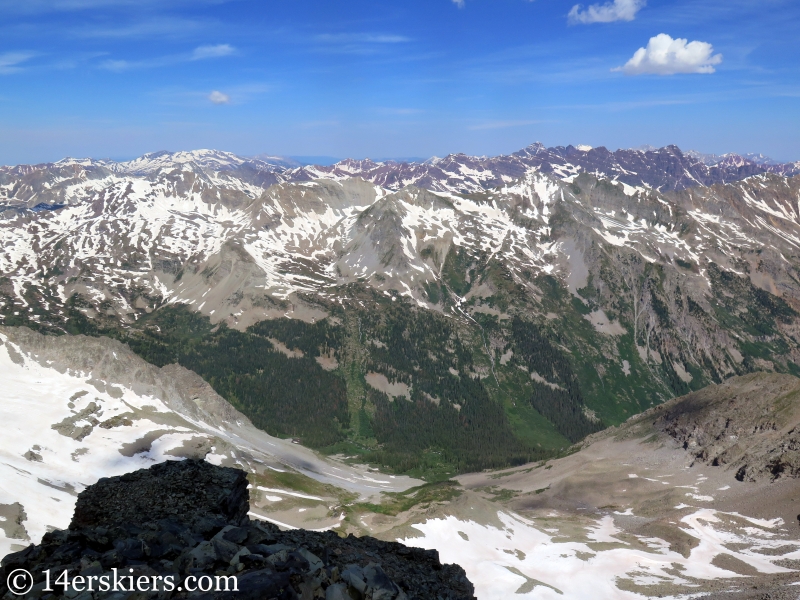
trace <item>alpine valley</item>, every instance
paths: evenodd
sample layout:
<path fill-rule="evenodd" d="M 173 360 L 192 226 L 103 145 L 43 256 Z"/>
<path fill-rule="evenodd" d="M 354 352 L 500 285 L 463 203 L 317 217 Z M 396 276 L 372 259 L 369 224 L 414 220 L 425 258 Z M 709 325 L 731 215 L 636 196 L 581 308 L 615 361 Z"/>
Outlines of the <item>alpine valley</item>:
<path fill-rule="evenodd" d="M 761 156 L 705 155 L 670 147 L 629 150 L 534 145 L 505 157 L 453 155 L 418 163 L 345 160 L 328 167 L 302 166 L 278 157 L 247 158 L 212 150 L 150 154 L 128 162 L 68 158 L 52 164 L 0 167 L 0 358 L 4 383 L 0 411 L 6 433 L 0 443 L 0 554 L 37 542 L 48 528 L 67 527 L 77 492 L 95 481 L 159 461 L 191 456 L 250 472 L 252 515 L 282 525 L 372 535 L 440 550 L 443 562 L 461 563 L 481 598 L 634 598 L 709 593 L 721 598 L 767 597 L 752 593 L 788 594 L 797 580 L 800 457 L 800 163 L 780 164 Z"/>

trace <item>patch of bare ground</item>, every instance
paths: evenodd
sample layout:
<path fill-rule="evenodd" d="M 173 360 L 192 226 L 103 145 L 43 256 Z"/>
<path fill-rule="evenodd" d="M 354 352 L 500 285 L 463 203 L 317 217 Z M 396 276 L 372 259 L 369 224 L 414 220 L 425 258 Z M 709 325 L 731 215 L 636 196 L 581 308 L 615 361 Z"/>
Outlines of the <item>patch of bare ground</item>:
<path fill-rule="evenodd" d="M 697 596 L 698 600 L 797 600 L 798 596 L 797 576 L 781 574 L 782 575 L 763 576 L 741 580 L 715 582 L 714 589 L 701 596 Z"/>
<path fill-rule="evenodd" d="M 324 370 L 329 371 L 335 371 L 339 366 L 338 362 L 331 351 L 329 354 L 323 355 L 316 357 L 317 362 Z"/>
<path fill-rule="evenodd" d="M 268 338 L 268 339 L 275 349 L 285 355 L 289 358 L 303 358 L 304 354 L 301 350 L 297 349 L 291 349 L 278 340 L 273 338 Z"/>
<path fill-rule="evenodd" d="M 407 384 L 400 382 L 390 382 L 386 376 L 380 373 L 369 372 L 365 377 L 366 382 L 373 388 L 386 394 L 392 399 L 400 397 L 410 400 L 411 394 L 410 388 Z"/>
<path fill-rule="evenodd" d="M 756 568 L 729 554 L 724 553 L 722 554 L 718 554 L 711 562 L 711 564 L 724 570 L 746 576 L 757 576 L 761 573 Z"/>
<path fill-rule="evenodd" d="M 655 538 L 663 540 L 669 545 L 669 550 L 677 553 L 689 559 L 691 551 L 700 544 L 700 540 L 693 536 L 683 529 L 674 524 L 670 524 L 667 520 L 660 520 L 646 523 L 644 525 L 628 530 L 635 535 L 650 538 Z"/>

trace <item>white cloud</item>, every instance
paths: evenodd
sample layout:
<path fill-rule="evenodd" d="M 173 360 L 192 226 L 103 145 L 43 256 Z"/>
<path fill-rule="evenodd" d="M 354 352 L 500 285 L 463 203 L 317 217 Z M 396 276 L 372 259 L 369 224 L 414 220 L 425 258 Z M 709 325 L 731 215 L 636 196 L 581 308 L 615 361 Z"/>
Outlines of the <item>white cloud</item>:
<path fill-rule="evenodd" d="M 229 56 L 236 52 L 235 48 L 228 44 L 220 44 L 218 45 L 207 45 L 201 46 L 195 49 L 192 54 L 192 60 L 199 60 L 211 58 L 215 58 Z"/>
<path fill-rule="evenodd" d="M 324 34 L 318 35 L 315 39 L 319 42 L 327 44 L 353 44 L 357 43 L 366 44 L 397 44 L 409 42 L 410 38 L 404 36 L 392 34 L 374 34 L 352 33 L 346 34 Z"/>
<path fill-rule="evenodd" d="M 411 38 L 402 35 L 383 33 L 332 33 L 316 35 L 313 39 L 317 44 L 316 50 L 327 53 L 356 54 L 368 55 L 385 52 L 398 45 L 412 42 Z"/>
<path fill-rule="evenodd" d="M 106 70 L 117 72 L 122 72 L 136 66 L 128 61 L 122 60 L 106 60 L 101 63 L 100 67 Z"/>
<path fill-rule="evenodd" d="M 214 90 L 209 94 L 208 98 L 213 104 L 218 105 L 230 104 L 230 97 L 226 94 L 220 91 Z"/>
<path fill-rule="evenodd" d="M 625 65 L 614 70 L 623 72 L 628 75 L 639 75 L 646 74 L 669 75 L 684 73 L 693 73 L 708 74 L 716 72 L 714 66 L 720 64 L 724 57 L 720 54 L 713 55 L 713 46 L 706 42 L 694 41 L 690 42 L 686 39 L 673 39 L 668 35 L 662 33 L 650 39 L 646 48 L 639 48 L 633 56 Z"/>
<path fill-rule="evenodd" d="M 102 62 L 99 66 L 103 69 L 115 72 L 121 72 L 136 69 L 143 69 L 167 67 L 177 64 L 194 61 L 229 56 L 236 53 L 236 49 L 228 44 L 221 44 L 219 45 L 212 45 L 200 46 L 190 53 L 158 57 L 146 60 L 132 61 L 127 60 L 109 59 Z"/>
<path fill-rule="evenodd" d="M 465 4 L 465 0 L 452 0 L 458 7 L 459 8 L 464 8 Z"/>
<path fill-rule="evenodd" d="M 578 4 L 571 9 L 568 15 L 569 23 L 574 24 L 608 23 L 619 21 L 631 21 L 635 19 L 636 15 L 646 4 L 646 0 L 614 0 L 605 4 L 593 4 L 582 10 L 582 5 Z"/>
<path fill-rule="evenodd" d="M 21 64 L 27 61 L 35 55 L 33 53 L 23 52 L 8 52 L 10 53 L 0 54 L 0 75 L 12 74 L 22 70 Z"/>

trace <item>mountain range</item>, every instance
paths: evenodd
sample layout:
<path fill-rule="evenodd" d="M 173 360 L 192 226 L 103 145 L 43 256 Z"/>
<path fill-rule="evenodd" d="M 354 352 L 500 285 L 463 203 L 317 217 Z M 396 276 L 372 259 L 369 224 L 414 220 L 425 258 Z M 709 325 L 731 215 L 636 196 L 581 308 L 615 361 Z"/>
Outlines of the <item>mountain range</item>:
<path fill-rule="evenodd" d="M 51 164 L 0 169 L 0 316 L 4 325 L 26 325 L 45 331 L 112 335 L 160 367 L 176 361 L 200 374 L 224 397 L 271 434 L 296 436 L 312 447 L 346 450 L 399 470 L 448 472 L 502 465 L 542 456 L 677 395 L 756 369 L 800 373 L 797 336 L 800 282 L 797 166 L 726 160 L 711 167 L 673 147 L 650 151 L 532 147 L 508 156 L 477 158 L 455 155 L 421 164 L 344 161 L 330 167 L 289 167 L 277 160 L 253 160 L 218 151 L 156 153 L 125 163 L 68 159 Z M 231 346 L 263 348 L 263 355 L 227 364 L 217 356 Z M 411 430 L 419 418 L 432 418 L 430 431 Z M 308 381 L 325 382 L 320 392 L 308 389 Z M 314 406 L 315 420 L 303 417 Z"/>
<path fill-rule="evenodd" d="M 626 462 L 633 452 L 669 466 L 658 476 L 682 473 L 673 493 L 712 497 L 690 469 L 737 464 L 715 484 L 763 486 L 775 464 L 780 481 L 796 481 L 794 429 L 783 446 L 767 435 L 768 449 L 725 441 L 733 417 L 722 410 L 756 388 L 795 407 L 791 382 L 800 375 L 800 163 L 777 164 L 764 158 L 686 154 L 676 148 L 611 151 L 587 147 L 546 148 L 539 143 L 505 157 L 468 157 L 463 154 L 414 163 L 345 160 L 330 166 L 303 166 L 272 156 L 246 159 L 224 151 L 157 152 L 126 162 L 70 159 L 49 164 L 0 167 L 0 358 L 10 383 L 0 416 L 15 432 L 1 448 L 4 478 L 15 483 L 0 494 L 4 548 L 35 541 L 49 527 L 65 528 L 76 493 L 100 477 L 188 455 L 250 471 L 254 514 L 280 524 L 372 534 L 471 553 L 462 559 L 468 574 L 483 572 L 478 546 L 498 547 L 490 577 L 476 582 L 478 596 L 504 578 L 507 593 L 547 593 L 518 545 L 506 545 L 506 530 L 522 531 L 533 543 L 543 535 L 523 515 L 558 510 L 557 528 L 572 528 L 576 510 L 591 509 L 597 521 L 577 520 L 594 531 L 569 546 L 588 561 L 589 553 L 619 542 L 621 533 L 608 524 L 632 510 L 667 529 L 639 530 L 639 521 L 629 523 L 632 536 L 683 539 L 669 518 L 693 519 L 688 528 L 704 540 L 720 533 L 696 520 L 697 514 L 646 502 L 620 503 L 608 486 L 584 507 L 575 503 L 574 490 L 600 486 L 612 467 L 564 487 L 632 417 L 676 406 L 674 397 L 723 398 L 709 414 L 694 409 L 613 449 L 615 482 L 650 476 Z M 735 563 L 713 563 L 719 544 L 701 545 L 697 557 L 677 542 L 667 555 L 686 568 L 692 561 L 703 566 L 693 578 L 728 577 L 720 573 Z M 637 574 L 619 565 L 609 569 L 639 594 L 651 577 L 668 579 L 670 593 L 685 583 L 665 564 L 656 574 Z M 752 524 L 724 518 L 755 549 L 734 553 L 761 573 L 785 573 L 752 556 L 761 546 L 753 546 Z M 749 423 L 752 433 L 784 431 L 776 418 Z M 780 515 L 785 522 L 793 488 L 781 487 Z M 749 461 L 754 454 L 780 453 L 782 463 Z M 617 582 L 597 597 L 622 598 Z M 757 521 L 768 536 L 774 522 Z"/>
<path fill-rule="evenodd" d="M 512 154 L 493 157 L 479 157 L 456 154 L 416 162 L 397 160 L 380 161 L 346 159 L 327 166 L 303 165 L 293 158 L 265 155 L 244 158 L 228 152 L 209 150 L 151 153 L 130 161 L 67 158 L 57 162 L 29 166 L 3 167 L 3 173 L 8 180 L 38 171 L 62 167 L 83 167 L 87 172 L 101 174 L 105 171 L 127 175 L 149 175 L 165 169 L 201 172 L 223 172 L 264 188 L 276 183 L 329 179 L 337 180 L 358 177 L 395 191 L 409 185 L 437 191 L 468 192 L 485 191 L 519 178 L 533 167 L 562 179 L 584 172 L 630 185 L 650 187 L 663 191 L 735 181 L 760 173 L 771 172 L 790 176 L 800 173 L 800 162 L 780 163 L 760 154 L 706 154 L 695 151 L 682 152 L 676 145 L 659 148 L 648 146 L 637 149 L 622 149 L 612 152 L 603 147 L 594 148 L 584 145 L 547 148 L 540 142 Z M 43 191 L 32 182 L 32 189 L 4 194 L 3 200 L 28 201 Z M 69 175 L 65 172 L 57 180 L 66 182 Z"/>

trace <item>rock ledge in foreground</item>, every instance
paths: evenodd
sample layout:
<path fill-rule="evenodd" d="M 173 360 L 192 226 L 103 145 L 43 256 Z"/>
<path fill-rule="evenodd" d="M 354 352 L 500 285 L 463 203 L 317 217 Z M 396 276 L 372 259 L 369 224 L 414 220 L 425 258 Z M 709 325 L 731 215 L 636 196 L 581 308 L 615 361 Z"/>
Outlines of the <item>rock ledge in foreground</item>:
<path fill-rule="evenodd" d="M 440 564 L 437 552 L 369 538 L 341 537 L 332 532 L 282 531 L 268 523 L 250 521 L 246 474 L 239 470 L 214 466 L 202 461 L 190 460 L 166 463 L 115 478 L 102 479 L 79 495 L 70 529 L 46 533 L 41 544 L 4 557 L 0 571 L 0 599 L 18 599 L 7 587 L 6 576 L 18 568 L 33 572 L 35 585 L 25 598 L 49 598 L 142 600 L 152 598 L 223 598 L 297 600 L 474 600 L 474 590 L 460 566 Z M 114 572 L 153 581 L 160 576 L 158 591 L 122 592 L 98 591 L 100 579 L 95 579 L 94 591 L 68 589 L 52 584 L 53 592 L 47 592 L 44 571 L 50 569 L 53 579 L 66 570 L 70 578 L 113 577 Z M 183 583 L 189 578 L 233 576 L 238 578 L 238 592 L 186 592 Z M 174 585 L 171 591 L 161 582 L 168 577 Z"/>

